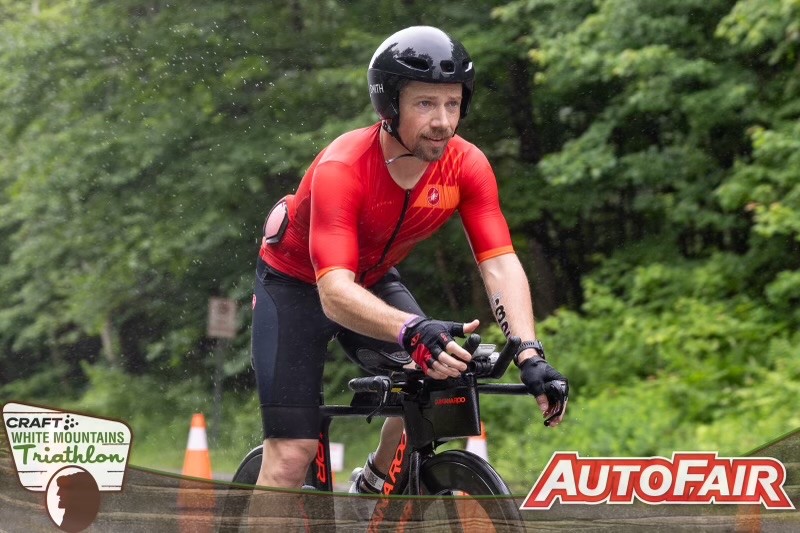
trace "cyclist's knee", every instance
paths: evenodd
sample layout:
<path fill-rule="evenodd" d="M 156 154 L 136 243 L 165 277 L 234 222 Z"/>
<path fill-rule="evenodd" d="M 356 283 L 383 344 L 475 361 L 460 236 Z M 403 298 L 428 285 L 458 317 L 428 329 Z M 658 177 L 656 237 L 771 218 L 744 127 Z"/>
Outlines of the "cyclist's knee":
<path fill-rule="evenodd" d="M 269 486 L 292 488 L 299 488 L 303 483 L 309 465 L 315 456 L 317 448 L 317 440 L 307 439 L 266 439 L 264 443 L 264 453 L 259 478 L 262 484 Z"/>

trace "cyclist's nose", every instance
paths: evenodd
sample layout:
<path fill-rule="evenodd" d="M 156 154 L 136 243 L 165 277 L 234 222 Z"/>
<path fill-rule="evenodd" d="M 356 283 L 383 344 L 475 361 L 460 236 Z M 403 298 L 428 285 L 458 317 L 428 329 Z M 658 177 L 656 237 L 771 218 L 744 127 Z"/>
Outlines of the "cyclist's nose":
<path fill-rule="evenodd" d="M 436 128 L 444 128 L 449 127 L 449 119 L 447 110 L 444 105 L 439 105 L 441 106 L 437 106 L 431 118 L 431 127 Z"/>

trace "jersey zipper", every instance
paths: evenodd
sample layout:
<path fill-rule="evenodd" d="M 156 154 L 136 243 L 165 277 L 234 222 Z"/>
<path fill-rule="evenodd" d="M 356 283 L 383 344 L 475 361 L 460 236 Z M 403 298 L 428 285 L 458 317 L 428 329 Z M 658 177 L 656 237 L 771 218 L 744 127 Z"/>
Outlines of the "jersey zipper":
<path fill-rule="evenodd" d="M 399 232 L 407 212 L 412 190 L 406 190 L 405 193 L 404 201 L 400 216 L 392 234 L 387 242 L 380 258 L 376 264 L 362 272 L 360 279 L 360 283 L 363 285 L 367 274 L 381 265 L 385 259 L 391 246 L 396 238 Z"/>

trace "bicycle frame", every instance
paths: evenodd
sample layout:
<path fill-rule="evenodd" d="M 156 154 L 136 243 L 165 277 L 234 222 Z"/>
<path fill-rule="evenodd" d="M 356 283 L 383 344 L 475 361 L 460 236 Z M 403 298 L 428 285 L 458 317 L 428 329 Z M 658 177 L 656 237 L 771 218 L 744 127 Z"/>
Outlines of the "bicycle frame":
<path fill-rule="evenodd" d="M 511 337 L 499 353 L 493 351 L 496 346 L 480 344 L 480 337 L 473 333 L 464 346 L 473 356 L 467 371 L 458 378 L 443 380 L 429 379 L 406 363 L 389 359 L 372 359 L 374 367 L 356 363 L 374 376 L 352 379 L 347 386 L 355 393 L 350 405 L 326 405 L 320 395 L 320 422 L 316 456 L 306 473 L 306 485 L 322 491 L 333 492 L 329 436 L 330 425 L 335 417 L 365 417 L 369 423 L 374 416 L 404 418 L 405 429 L 397 445 L 383 485 L 383 492 L 372 505 L 369 531 L 376 531 L 380 524 L 395 523 L 401 528 L 410 520 L 424 519 L 429 511 L 436 517 L 442 502 L 448 519 L 455 522 L 461 518 L 462 503 L 453 498 L 391 498 L 395 495 L 413 496 L 428 494 L 432 496 L 467 495 L 510 495 L 508 487 L 487 461 L 459 449 L 437 453 L 435 448 L 448 441 L 480 434 L 480 414 L 479 397 L 483 394 L 528 395 L 527 387 L 521 384 L 479 383 L 480 378 L 497 379 L 503 375 L 519 345 L 519 338 Z M 263 458 L 261 445 L 247 454 L 234 475 L 234 483 L 255 484 Z M 512 525 L 520 521 L 518 509 L 500 499 L 494 504 L 479 503 L 486 515 Z M 314 512 L 326 525 L 337 514 L 332 497 L 315 501 Z M 249 500 L 232 499 L 225 506 L 225 517 L 242 517 Z M 457 472 L 466 477 L 452 478 L 447 473 Z M 566 403 L 566 382 L 564 392 L 562 405 Z M 305 492 L 303 498 L 313 495 Z"/>
<path fill-rule="evenodd" d="M 472 397 L 475 403 L 474 415 L 477 424 L 467 423 L 465 428 L 460 431 L 456 428 L 451 431 L 460 435 L 439 439 L 423 427 L 427 423 L 419 408 L 419 398 L 404 399 L 385 405 L 381 402 L 377 409 L 374 404 L 345 406 L 335 405 L 322 405 L 320 430 L 316 456 L 307 473 L 306 484 L 323 491 L 333 492 L 330 454 L 329 431 L 333 418 L 342 417 L 365 417 L 370 421 L 373 416 L 392 417 L 404 417 L 405 428 L 397 445 L 383 485 L 382 495 L 374 505 L 367 531 L 378 531 L 387 523 L 407 524 L 420 504 L 424 508 L 427 504 L 410 500 L 394 505 L 391 496 L 415 496 L 423 494 L 421 479 L 421 471 L 425 462 L 436 454 L 435 449 L 446 441 L 467 436 L 480 434 L 480 417 L 478 401 L 480 393 L 521 395 L 529 393 L 524 385 L 498 384 L 478 384 L 472 374 L 466 374 L 466 387 L 455 387 L 445 382 L 433 387 L 434 391 L 455 391 L 466 396 L 453 396 L 459 398 Z M 448 504 L 448 513 L 457 517 L 453 502 Z M 359 404 L 359 395 L 357 391 L 352 403 Z M 334 513 L 331 507 L 330 514 Z"/>
<path fill-rule="evenodd" d="M 306 485 L 314 486 L 317 490 L 332 492 L 333 490 L 330 450 L 329 429 L 333 418 L 342 417 L 354 417 L 365 418 L 374 413 L 374 407 L 358 407 L 338 405 L 324 405 L 320 407 L 321 421 L 316 456 L 310 467 L 306 477 Z M 402 416 L 402 410 L 397 408 L 395 413 L 381 413 L 387 416 Z"/>
<path fill-rule="evenodd" d="M 424 422 L 414 411 L 415 401 L 406 401 L 378 407 L 371 405 L 322 405 L 320 409 L 321 423 L 316 456 L 310 467 L 306 477 L 306 484 L 323 491 L 333 492 L 329 437 L 330 424 L 335 417 L 357 417 L 370 419 L 374 416 L 389 417 L 404 417 L 406 427 L 396 448 L 393 461 L 387 473 L 387 479 L 384 485 L 383 495 L 420 495 L 419 468 L 423 461 L 434 454 L 437 447 L 447 441 L 480 434 L 480 427 L 470 427 L 463 431 L 454 431 L 463 434 L 440 439 L 434 438 L 421 427 Z M 528 392 L 524 385 L 475 383 L 473 379 L 471 386 L 474 390 L 476 402 L 480 394 L 526 395 Z M 475 404 L 478 425 L 480 420 L 479 406 Z M 453 390 L 453 387 L 442 386 L 440 390 Z M 359 393 L 355 393 L 354 403 L 358 403 Z"/>

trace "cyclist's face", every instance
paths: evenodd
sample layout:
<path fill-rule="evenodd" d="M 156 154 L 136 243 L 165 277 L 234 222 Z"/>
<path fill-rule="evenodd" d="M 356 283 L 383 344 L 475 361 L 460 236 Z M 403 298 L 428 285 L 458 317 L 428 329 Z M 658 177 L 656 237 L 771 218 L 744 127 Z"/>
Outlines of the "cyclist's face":
<path fill-rule="evenodd" d="M 413 81 L 406 85 L 400 93 L 400 137 L 412 153 L 422 160 L 432 162 L 441 158 L 448 143 L 454 134 L 460 118 L 460 109 L 462 97 L 462 84 L 434 84 Z"/>

